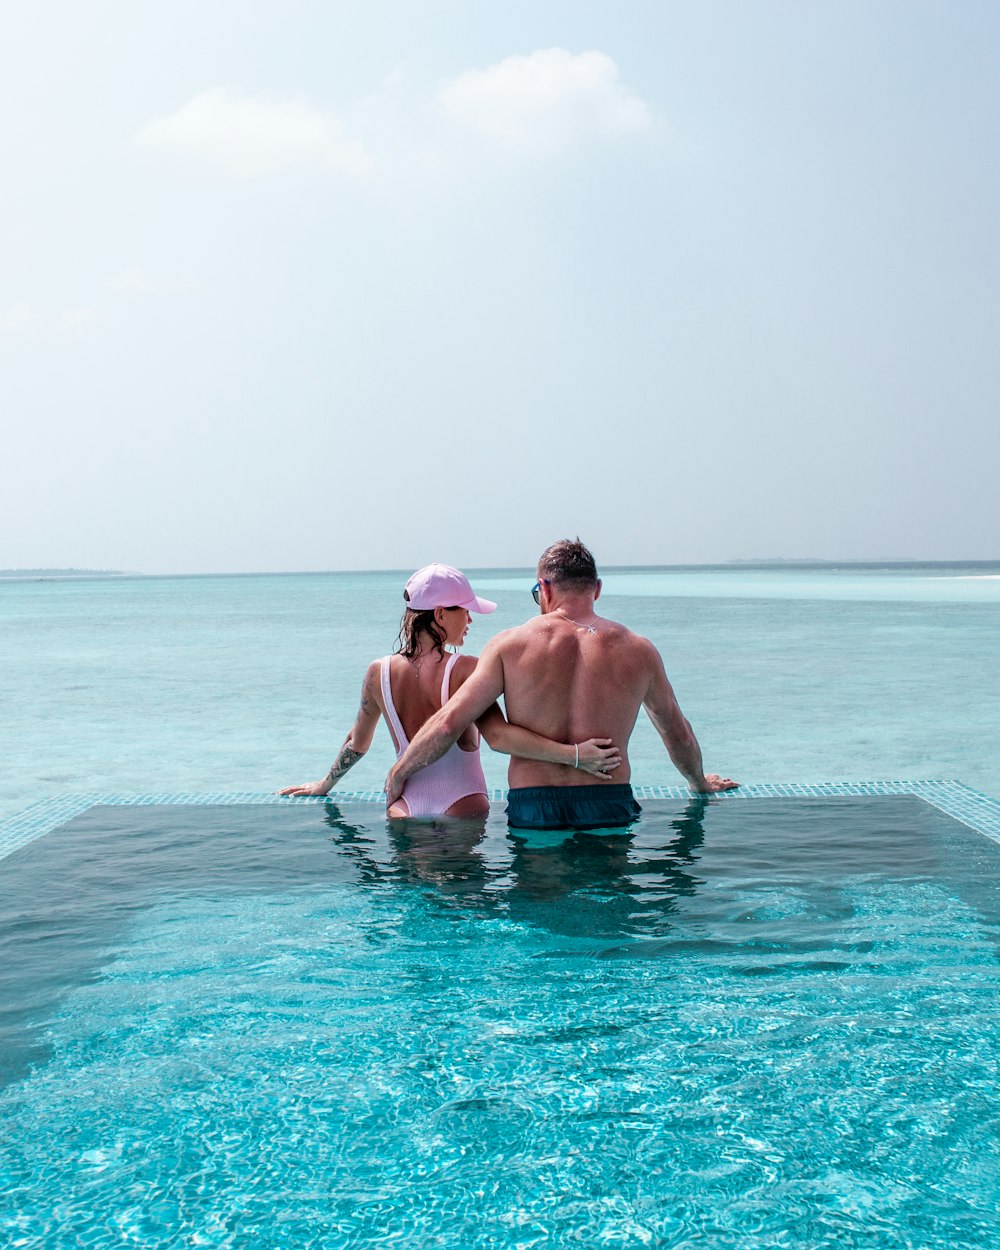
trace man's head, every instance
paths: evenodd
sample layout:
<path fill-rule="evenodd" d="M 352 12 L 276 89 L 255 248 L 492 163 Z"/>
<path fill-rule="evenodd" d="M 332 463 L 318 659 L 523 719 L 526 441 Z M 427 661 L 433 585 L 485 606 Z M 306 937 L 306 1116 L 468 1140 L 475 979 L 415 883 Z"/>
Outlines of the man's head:
<path fill-rule="evenodd" d="M 548 598 L 554 593 L 558 598 L 566 596 L 592 595 L 596 598 L 600 590 L 600 583 L 593 555 L 578 538 L 574 540 L 564 539 L 549 546 L 538 559 L 537 575 L 540 586 L 548 589 Z"/>

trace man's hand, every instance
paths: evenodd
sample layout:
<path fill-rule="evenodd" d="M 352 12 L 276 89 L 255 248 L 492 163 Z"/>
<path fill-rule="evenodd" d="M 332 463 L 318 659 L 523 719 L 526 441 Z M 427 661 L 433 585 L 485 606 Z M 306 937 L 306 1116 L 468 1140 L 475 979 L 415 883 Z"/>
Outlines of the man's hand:
<path fill-rule="evenodd" d="M 705 774 L 704 779 L 704 785 L 695 788 L 698 793 L 712 793 L 730 790 L 737 788 L 740 783 L 731 779 L 721 777 L 717 774 Z"/>
<path fill-rule="evenodd" d="M 391 807 L 394 802 L 399 799 L 402 795 L 405 784 L 405 780 L 400 780 L 397 775 L 397 768 L 395 765 L 390 771 L 386 779 L 385 785 L 386 797 L 386 806 Z"/>

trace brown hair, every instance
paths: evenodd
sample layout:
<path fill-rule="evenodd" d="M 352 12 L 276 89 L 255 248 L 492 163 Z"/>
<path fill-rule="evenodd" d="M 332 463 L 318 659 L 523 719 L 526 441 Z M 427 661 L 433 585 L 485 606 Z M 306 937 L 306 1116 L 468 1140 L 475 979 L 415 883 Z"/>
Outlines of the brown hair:
<path fill-rule="evenodd" d="M 426 633 L 431 639 L 434 647 L 443 658 L 445 637 L 441 632 L 434 618 L 434 609 L 417 610 L 406 607 L 403 614 L 395 652 L 410 660 L 416 655 L 419 648 L 419 634 Z"/>
<path fill-rule="evenodd" d="M 546 549 L 539 558 L 537 568 L 538 578 L 558 586 L 573 585 L 581 589 L 595 587 L 598 580 L 596 565 L 593 555 L 582 543 L 578 537 L 575 541 L 567 539 L 555 543 Z"/>

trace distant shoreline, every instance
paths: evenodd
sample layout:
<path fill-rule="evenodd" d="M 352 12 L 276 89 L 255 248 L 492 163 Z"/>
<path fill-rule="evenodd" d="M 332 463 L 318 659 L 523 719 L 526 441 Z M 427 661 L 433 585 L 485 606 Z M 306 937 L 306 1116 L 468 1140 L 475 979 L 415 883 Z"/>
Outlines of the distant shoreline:
<path fill-rule="evenodd" d="M 12 580 L 75 578 L 86 577 L 111 577 L 142 576 L 142 574 L 129 573 L 119 570 L 101 569 L 49 568 L 35 568 L 33 569 L 0 569 L 0 578 Z"/>
<path fill-rule="evenodd" d="M 711 563 L 602 565 L 602 571 L 609 573 L 644 572 L 719 572 L 786 571 L 790 572 L 907 569 L 930 571 L 940 569 L 963 570 L 974 576 L 1000 576 L 1000 560 L 911 560 L 892 558 L 877 560 L 843 560 L 777 558 L 741 559 Z M 264 570 L 253 572 L 190 572 L 148 573 L 110 569 L 34 568 L 30 569 L 0 569 L 0 582 L 105 579 L 137 579 L 325 576 L 340 577 L 374 574 L 409 574 L 409 569 L 291 570 L 280 571 Z M 477 574 L 517 573 L 525 571 L 529 566 L 470 566 L 468 570 Z"/>

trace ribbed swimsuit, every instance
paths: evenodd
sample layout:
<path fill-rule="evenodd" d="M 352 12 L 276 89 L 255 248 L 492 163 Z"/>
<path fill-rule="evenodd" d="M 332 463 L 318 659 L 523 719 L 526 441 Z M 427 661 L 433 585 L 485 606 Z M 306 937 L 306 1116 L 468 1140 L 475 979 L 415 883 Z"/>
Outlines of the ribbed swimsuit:
<path fill-rule="evenodd" d="M 443 814 L 459 799 L 472 794 L 487 794 L 486 782 L 480 759 L 478 741 L 475 750 L 464 750 L 456 743 L 438 760 L 415 773 L 407 782 L 402 795 L 411 816 L 422 817 Z M 381 660 L 381 688 L 386 715 L 396 744 L 397 760 L 410 745 L 392 699 L 390 677 L 390 656 Z M 450 656 L 445 667 L 441 690 L 441 706 L 448 701 L 451 672 L 458 657 L 457 653 Z"/>

